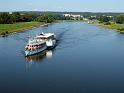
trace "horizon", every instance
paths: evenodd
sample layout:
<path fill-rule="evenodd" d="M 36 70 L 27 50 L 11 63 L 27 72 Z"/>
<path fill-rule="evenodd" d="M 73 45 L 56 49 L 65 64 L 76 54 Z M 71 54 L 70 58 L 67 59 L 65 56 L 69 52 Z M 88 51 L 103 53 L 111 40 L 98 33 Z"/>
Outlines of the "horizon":
<path fill-rule="evenodd" d="M 0 12 L 4 12 L 17 11 L 46 11 L 63 12 L 96 12 L 97 13 L 102 12 L 113 12 L 117 13 L 124 12 L 123 9 L 123 5 L 124 1 L 122 0 L 117 1 L 113 0 L 104 1 L 94 0 L 93 1 L 87 0 L 78 0 L 74 1 L 70 0 L 66 1 L 66 0 L 61 1 L 59 0 L 48 1 L 48 0 L 43 1 L 37 0 L 38 1 L 30 0 L 20 0 L 22 1 L 14 0 L 9 1 L 7 0 L 1 0 L 0 3 Z"/>
<path fill-rule="evenodd" d="M 97 12 L 87 11 L 36 11 L 30 10 L 28 11 L 22 10 L 18 11 L 0 11 L 1 12 L 56 12 L 60 13 L 58 12 L 63 13 L 124 13 L 124 12 L 100 12 L 102 11 Z"/>

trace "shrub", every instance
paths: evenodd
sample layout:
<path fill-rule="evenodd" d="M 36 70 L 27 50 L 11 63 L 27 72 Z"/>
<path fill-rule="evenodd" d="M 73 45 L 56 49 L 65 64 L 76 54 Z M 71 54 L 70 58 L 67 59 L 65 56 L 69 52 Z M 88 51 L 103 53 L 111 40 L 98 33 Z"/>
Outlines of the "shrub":
<path fill-rule="evenodd" d="M 111 23 L 109 22 L 107 22 L 103 25 L 111 25 Z"/>
<path fill-rule="evenodd" d="M 5 32 L 1 32 L 1 36 L 2 34 L 3 36 L 7 34 Z"/>
<path fill-rule="evenodd" d="M 124 28 L 119 28 L 116 30 L 123 31 L 124 31 Z"/>

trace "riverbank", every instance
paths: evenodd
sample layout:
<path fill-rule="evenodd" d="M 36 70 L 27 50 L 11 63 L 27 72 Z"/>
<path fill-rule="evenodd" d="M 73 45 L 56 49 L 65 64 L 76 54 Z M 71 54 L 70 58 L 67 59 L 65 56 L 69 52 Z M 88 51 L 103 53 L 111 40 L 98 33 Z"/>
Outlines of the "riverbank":
<path fill-rule="evenodd" d="M 97 22 L 93 22 L 90 24 L 95 24 L 99 26 L 100 26 L 111 29 L 115 30 L 120 33 L 123 34 L 124 34 L 124 24 L 120 24 L 110 23 L 101 23 Z"/>
<path fill-rule="evenodd" d="M 0 24 L 0 35 L 4 36 L 9 34 L 12 33 L 18 32 L 31 29 L 35 27 L 47 25 L 46 23 L 40 22 L 18 22 L 20 23 L 10 24 Z"/>
<path fill-rule="evenodd" d="M 114 24 L 106 25 L 102 24 L 103 26 L 109 28 L 109 29 L 113 29 L 122 34 L 124 34 L 124 24 Z"/>

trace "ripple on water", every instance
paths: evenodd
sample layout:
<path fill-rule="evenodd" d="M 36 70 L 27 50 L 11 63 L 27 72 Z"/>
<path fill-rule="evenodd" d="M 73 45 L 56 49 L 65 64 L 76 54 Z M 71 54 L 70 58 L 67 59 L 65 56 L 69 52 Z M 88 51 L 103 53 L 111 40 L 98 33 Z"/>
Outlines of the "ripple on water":
<path fill-rule="evenodd" d="M 1 86 L 0 92 L 5 93 L 9 92 L 16 93 L 37 93 L 35 92 L 42 93 L 78 93 L 76 92 L 83 93 L 89 93 L 89 89 L 90 90 L 95 93 L 103 93 L 107 91 L 107 93 L 124 93 L 123 85 L 124 85 L 124 57 L 124 36 L 117 33 L 117 32 L 107 29 L 102 28 L 94 25 L 90 25 L 82 22 L 67 22 L 63 23 L 57 23 L 49 25 L 45 27 L 40 27 L 21 33 L 17 33 L 4 38 L 0 38 L 0 71 L 1 75 L 0 78 Z M 57 46 L 52 50 L 46 51 L 37 55 L 26 58 L 22 52 L 23 52 L 27 40 L 29 35 L 33 37 L 42 32 L 54 32 L 57 36 Z M 100 90 L 105 90 L 104 92 Z"/>

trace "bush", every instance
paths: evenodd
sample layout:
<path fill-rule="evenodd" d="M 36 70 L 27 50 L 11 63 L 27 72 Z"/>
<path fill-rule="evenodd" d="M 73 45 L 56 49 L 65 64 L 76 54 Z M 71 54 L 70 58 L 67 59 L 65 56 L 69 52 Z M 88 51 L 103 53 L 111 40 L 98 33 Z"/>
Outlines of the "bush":
<path fill-rule="evenodd" d="M 9 34 L 9 32 L 7 31 L 4 33 Z"/>
<path fill-rule="evenodd" d="M 116 30 L 123 31 L 124 31 L 124 28 L 119 28 Z"/>
<path fill-rule="evenodd" d="M 116 17 L 116 23 L 123 24 L 124 22 L 124 15 L 120 15 Z"/>
<path fill-rule="evenodd" d="M 4 36 L 9 34 L 9 32 L 7 31 L 5 32 L 0 33 L 0 35 L 3 35 Z"/>
<path fill-rule="evenodd" d="M 109 22 L 107 22 L 103 25 L 111 25 L 111 23 Z"/>
<path fill-rule="evenodd" d="M 41 22 L 50 23 L 54 22 L 55 20 L 55 18 L 51 15 L 41 15 L 43 16 L 39 16 L 37 19 L 37 21 Z"/>
<path fill-rule="evenodd" d="M 2 32 L 1 35 L 4 35 L 2 36 L 6 35 L 6 32 Z"/>

